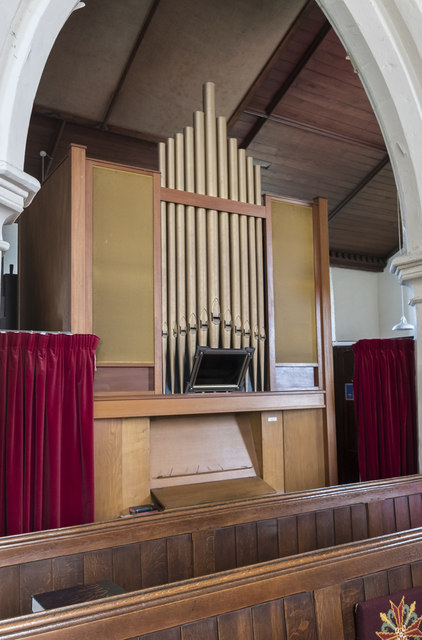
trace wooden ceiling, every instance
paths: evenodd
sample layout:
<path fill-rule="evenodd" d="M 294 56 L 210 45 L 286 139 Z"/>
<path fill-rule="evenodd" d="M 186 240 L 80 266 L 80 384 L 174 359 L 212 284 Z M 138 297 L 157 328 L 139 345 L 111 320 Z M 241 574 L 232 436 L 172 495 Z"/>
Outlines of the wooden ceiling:
<path fill-rule="evenodd" d="M 59 36 L 48 61 L 36 97 L 28 138 L 25 171 L 42 179 L 41 149 L 48 153 L 44 161 L 44 177 L 62 158 L 71 142 L 86 145 L 90 156 L 157 169 L 157 142 L 191 124 L 192 111 L 201 107 L 203 82 L 216 82 L 217 113 L 228 118 L 228 131 L 250 155 L 269 166 L 262 170 L 263 192 L 307 200 L 320 196 L 328 198 L 331 264 L 369 270 L 383 270 L 388 258 L 398 249 L 396 187 L 382 135 L 368 99 L 340 41 L 314 0 L 177 0 L 86 0 L 86 7 L 73 13 Z"/>

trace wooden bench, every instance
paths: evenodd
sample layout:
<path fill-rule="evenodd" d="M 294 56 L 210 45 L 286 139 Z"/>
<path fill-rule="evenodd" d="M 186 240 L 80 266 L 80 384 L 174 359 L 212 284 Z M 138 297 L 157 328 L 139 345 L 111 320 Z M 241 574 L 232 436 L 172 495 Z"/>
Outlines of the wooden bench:
<path fill-rule="evenodd" d="M 74 640 L 82 638 L 93 640 L 216 640 L 355 640 L 354 606 L 357 602 L 407 589 L 422 584 L 422 530 L 418 529 L 331 548 L 235 569 L 211 576 L 186 580 L 173 585 L 161 586 L 103 600 L 25 616 L 0 623 L 0 639 L 33 638 L 40 640 Z"/>
<path fill-rule="evenodd" d="M 404 478 L 329 488 L 246 501 L 145 516 L 135 516 L 114 521 L 5 538 L 0 541 L 0 618 L 14 617 L 31 612 L 31 594 L 110 579 L 128 591 L 143 589 L 322 548 L 422 526 L 422 476 Z"/>

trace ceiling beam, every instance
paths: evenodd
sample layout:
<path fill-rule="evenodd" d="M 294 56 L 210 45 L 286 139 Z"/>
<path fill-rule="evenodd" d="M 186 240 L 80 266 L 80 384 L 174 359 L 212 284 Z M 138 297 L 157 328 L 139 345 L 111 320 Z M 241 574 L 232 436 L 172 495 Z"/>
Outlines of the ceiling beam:
<path fill-rule="evenodd" d="M 363 179 L 336 207 L 329 213 L 328 218 L 330 223 L 338 214 L 351 200 L 357 196 L 368 183 L 372 181 L 375 177 L 390 161 L 388 154 L 363 178 Z"/>
<path fill-rule="evenodd" d="M 112 94 L 108 104 L 105 110 L 104 115 L 100 124 L 100 128 L 105 128 L 115 104 L 121 90 L 138 52 L 149 26 L 156 12 L 160 2 L 160 0 L 154 0 L 138 34 L 135 42 L 125 64 L 121 73 L 115 89 Z"/>
<path fill-rule="evenodd" d="M 319 127 L 313 125 L 275 114 L 272 114 L 268 116 L 264 113 L 251 109 L 245 109 L 244 113 L 250 115 L 268 120 L 287 126 L 300 129 L 301 130 L 319 135 L 365 148 L 373 149 L 379 151 L 385 151 L 385 146 L 337 133 L 333 131 Z"/>
<path fill-rule="evenodd" d="M 251 85 L 239 104 L 228 120 L 227 125 L 228 130 L 234 126 L 243 112 L 244 112 L 268 75 L 278 63 L 281 53 L 286 47 L 291 39 L 301 27 L 303 19 L 314 3 L 314 0 L 309 0 L 296 17 L 293 23 L 278 45 L 273 53 Z"/>
<path fill-rule="evenodd" d="M 331 29 L 330 23 L 325 21 L 319 31 L 286 79 L 280 86 L 268 104 L 265 109 L 265 116 L 258 118 L 244 138 L 239 144 L 240 148 L 247 148 L 259 132 L 269 116 L 271 116 L 273 112 L 289 89 L 305 67 L 310 59 Z"/>

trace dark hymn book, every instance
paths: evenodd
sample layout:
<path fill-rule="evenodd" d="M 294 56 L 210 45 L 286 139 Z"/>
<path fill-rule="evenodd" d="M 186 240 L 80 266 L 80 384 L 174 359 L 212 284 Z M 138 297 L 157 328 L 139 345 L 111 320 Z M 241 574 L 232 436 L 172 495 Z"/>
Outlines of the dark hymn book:
<path fill-rule="evenodd" d="M 124 593 L 126 592 L 123 588 L 111 581 L 100 581 L 96 583 L 81 585 L 59 590 L 32 595 L 32 612 L 47 610 L 70 605 Z"/>

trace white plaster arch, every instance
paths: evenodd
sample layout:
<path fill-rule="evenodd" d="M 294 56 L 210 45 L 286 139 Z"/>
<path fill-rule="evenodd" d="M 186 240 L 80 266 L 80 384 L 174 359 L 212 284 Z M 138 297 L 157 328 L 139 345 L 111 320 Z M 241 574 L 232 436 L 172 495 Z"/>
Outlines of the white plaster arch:
<path fill-rule="evenodd" d="M 66 20 L 77 4 L 76 0 L 1 0 L 0 5 L 0 252 L 8 249 L 10 245 L 2 239 L 2 228 L 4 223 L 11 223 L 16 219 L 38 190 L 40 185 L 36 179 L 23 172 L 24 157 L 30 116 L 35 95 L 46 61 L 56 38 Z"/>

